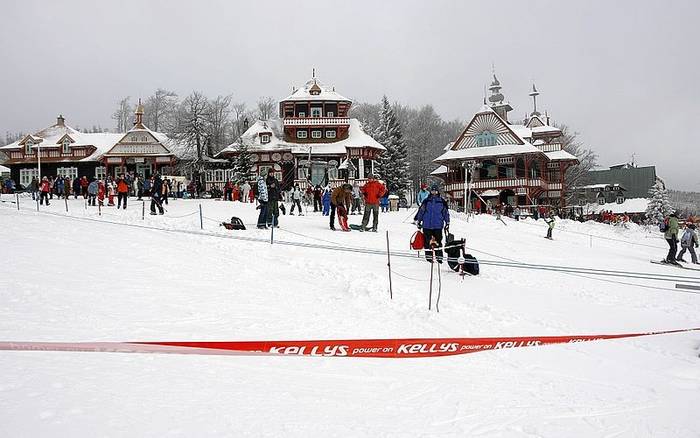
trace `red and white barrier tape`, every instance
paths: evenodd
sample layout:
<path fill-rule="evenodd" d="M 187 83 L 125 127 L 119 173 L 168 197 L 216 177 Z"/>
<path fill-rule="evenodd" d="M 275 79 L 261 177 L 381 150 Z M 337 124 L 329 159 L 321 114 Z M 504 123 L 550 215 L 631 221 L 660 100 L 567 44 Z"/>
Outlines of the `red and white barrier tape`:
<path fill-rule="evenodd" d="M 499 337 L 491 338 L 426 338 L 392 339 L 339 340 L 277 341 L 191 342 L 96 342 L 74 343 L 46 342 L 0 342 L 0 350 L 43 351 L 127 352 L 132 353 L 165 353 L 211 355 L 276 355 L 399 358 L 447 356 L 502 349 L 605 340 L 698 331 L 700 328 L 683 329 L 640 333 L 563 336 Z"/>

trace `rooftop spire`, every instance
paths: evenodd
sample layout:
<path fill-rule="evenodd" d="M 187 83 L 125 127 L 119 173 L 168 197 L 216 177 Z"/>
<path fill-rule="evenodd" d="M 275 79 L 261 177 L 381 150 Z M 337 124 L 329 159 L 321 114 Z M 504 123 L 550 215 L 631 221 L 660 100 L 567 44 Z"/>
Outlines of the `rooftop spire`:
<path fill-rule="evenodd" d="M 536 88 L 535 84 L 533 83 L 532 87 L 532 91 L 528 95 L 531 96 L 533 100 L 533 112 L 530 114 L 533 116 L 539 116 L 541 113 L 537 111 L 536 99 L 539 94 L 540 94 Z"/>
<path fill-rule="evenodd" d="M 139 129 L 144 129 L 143 121 L 144 107 L 142 104 L 140 97 L 135 111 L 135 115 L 134 128 Z"/>

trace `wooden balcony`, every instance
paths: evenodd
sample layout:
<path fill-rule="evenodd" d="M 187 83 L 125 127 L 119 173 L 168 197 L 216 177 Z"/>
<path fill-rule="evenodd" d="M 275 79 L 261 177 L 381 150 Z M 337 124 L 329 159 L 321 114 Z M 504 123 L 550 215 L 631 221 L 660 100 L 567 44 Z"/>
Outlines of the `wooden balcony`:
<path fill-rule="evenodd" d="M 543 189 L 547 189 L 547 184 L 540 178 L 509 178 L 505 179 L 495 179 L 475 181 L 471 184 L 472 189 L 482 190 L 483 189 L 511 189 L 517 187 L 539 187 Z"/>
<path fill-rule="evenodd" d="M 562 150 L 562 145 L 559 143 L 553 143 L 549 144 L 544 144 L 535 146 L 543 152 L 550 152 Z"/>
<path fill-rule="evenodd" d="M 349 117 L 304 117 L 300 118 L 292 117 L 288 117 L 283 119 L 283 126 L 336 126 L 349 125 L 350 121 Z"/>

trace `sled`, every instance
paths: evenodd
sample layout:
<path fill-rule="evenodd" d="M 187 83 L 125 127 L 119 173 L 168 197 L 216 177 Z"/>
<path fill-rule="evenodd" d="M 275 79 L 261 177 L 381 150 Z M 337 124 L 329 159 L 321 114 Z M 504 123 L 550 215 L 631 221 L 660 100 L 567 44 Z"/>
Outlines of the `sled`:
<path fill-rule="evenodd" d="M 246 230 L 245 226 L 240 218 L 234 216 L 234 217 L 231 218 L 231 222 L 222 222 L 220 225 L 224 227 L 225 229 L 230 230 Z"/>

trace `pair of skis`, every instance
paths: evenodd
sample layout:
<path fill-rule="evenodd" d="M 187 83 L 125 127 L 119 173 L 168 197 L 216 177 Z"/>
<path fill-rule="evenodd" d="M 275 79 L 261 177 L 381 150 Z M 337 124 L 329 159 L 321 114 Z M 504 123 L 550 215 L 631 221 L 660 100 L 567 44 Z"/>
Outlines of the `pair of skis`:
<path fill-rule="evenodd" d="M 659 261 L 655 260 L 650 260 L 651 263 L 656 264 L 669 266 L 681 269 L 683 269 L 700 272 L 700 265 L 689 266 L 685 266 L 679 263 L 673 264 L 675 263 L 669 263 L 668 261 L 664 260 Z"/>

